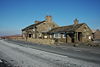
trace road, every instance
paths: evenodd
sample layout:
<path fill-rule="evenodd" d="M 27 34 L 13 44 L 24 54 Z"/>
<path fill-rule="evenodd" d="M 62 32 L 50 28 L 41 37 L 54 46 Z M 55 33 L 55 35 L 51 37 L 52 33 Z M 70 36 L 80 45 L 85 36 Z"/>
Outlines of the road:
<path fill-rule="evenodd" d="M 70 47 L 71 48 L 65 47 L 67 48 L 63 48 L 52 46 L 46 46 L 45 44 L 45 46 L 29 43 L 14 41 L 10 41 L 0 40 L 0 58 L 1 58 L 12 64 L 15 67 L 15 66 L 18 67 L 100 67 L 100 53 L 98 52 L 95 53 L 94 51 L 89 52 L 88 48 L 87 51 L 84 49 L 82 49 L 78 48 L 78 49 Z"/>

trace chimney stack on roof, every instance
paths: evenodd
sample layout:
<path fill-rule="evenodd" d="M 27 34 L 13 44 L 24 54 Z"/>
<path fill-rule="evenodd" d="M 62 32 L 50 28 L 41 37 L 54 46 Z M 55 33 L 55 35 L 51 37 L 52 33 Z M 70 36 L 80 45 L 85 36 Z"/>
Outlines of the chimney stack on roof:
<path fill-rule="evenodd" d="M 47 16 L 45 17 L 47 22 L 52 22 L 52 16 Z"/>
<path fill-rule="evenodd" d="M 77 17 L 74 21 L 74 25 L 77 25 L 79 21 L 78 19 L 77 21 Z"/>
<path fill-rule="evenodd" d="M 40 21 L 35 21 L 35 24 L 40 23 Z"/>

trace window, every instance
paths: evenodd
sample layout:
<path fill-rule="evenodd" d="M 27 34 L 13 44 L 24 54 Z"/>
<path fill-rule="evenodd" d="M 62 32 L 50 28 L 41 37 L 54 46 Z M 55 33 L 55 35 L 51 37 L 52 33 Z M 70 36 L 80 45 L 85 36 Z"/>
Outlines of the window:
<path fill-rule="evenodd" d="M 54 34 L 54 38 L 61 38 L 61 36 L 58 32 L 57 34 Z"/>
<path fill-rule="evenodd" d="M 35 31 L 35 29 L 32 30 Z"/>
<path fill-rule="evenodd" d="M 65 38 L 66 38 L 66 34 L 63 34 L 62 37 Z"/>
<path fill-rule="evenodd" d="M 44 38 L 47 38 L 47 36 L 44 36 Z"/>

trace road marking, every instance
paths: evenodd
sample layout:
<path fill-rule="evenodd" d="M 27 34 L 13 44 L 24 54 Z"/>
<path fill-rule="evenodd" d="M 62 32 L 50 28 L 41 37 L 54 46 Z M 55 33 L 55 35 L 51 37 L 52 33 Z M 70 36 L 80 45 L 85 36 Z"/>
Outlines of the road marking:
<path fill-rule="evenodd" d="M 2 63 L 1 59 L 0 62 L 1 63 Z"/>
<path fill-rule="evenodd" d="M 74 50 L 80 52 L 82 50 Z"/>

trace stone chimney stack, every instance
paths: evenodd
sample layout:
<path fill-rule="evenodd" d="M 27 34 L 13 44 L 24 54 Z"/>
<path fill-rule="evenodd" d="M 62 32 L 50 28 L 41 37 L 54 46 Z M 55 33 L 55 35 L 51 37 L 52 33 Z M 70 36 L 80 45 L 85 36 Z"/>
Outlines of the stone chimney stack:
<path fill-rule="evenodd" d="M 40 23 L 40 21 L 35 21 L 35 24 Z"/>
<path fill-rule="evenodd" d="M 80 20 L 75 19 L 74 21 L 74 25 L 77 25 L 79 21 Z"/>
<path fill-rule="evenodd" d="M 47 22 L 52 22 L 52 17 L 51 16 L 47 16 L 45 17 Z"/>

